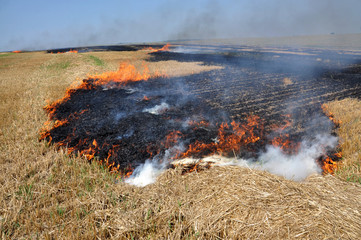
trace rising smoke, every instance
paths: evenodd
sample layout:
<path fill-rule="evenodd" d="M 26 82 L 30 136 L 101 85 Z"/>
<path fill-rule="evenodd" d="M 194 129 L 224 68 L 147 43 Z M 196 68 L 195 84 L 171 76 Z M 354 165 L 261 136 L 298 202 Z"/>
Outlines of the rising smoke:
<path fill-rule="evenodd" d="M 83 80 L 82 84 L 71 92 L 70 96 L 45 107 L 54 120 L 63 123 L 43 132 L 41 138 L 51 140 L 61 146 L 68 146 L 71 151 L 78 151 L 85 154 L 91 159 L 106 159 L 108 166 L 118 166 L 120 170 L 128 171 L 127 166 L 135 168 L 132 176 L 126 182 L 139 186 L 145 186 L 154 182 L 157 176 L 176 160 L 185 161 L 190 159 L 206 161 L 211 160 L 217 164 L 247 165 L 249 167 L 265 170 L 295 180 L 301 180 L 313 173 L 318 173 L 322 170 L 316 162 L 337 146 L 337 138 L 332 136 L 332 125 L 329 119 L 321 114 L 320 104 L 327 100 L 354 94 L 358 91 L 353 78 L 338 81 L 335 74 L 328 78 L 325 69 L 329 64 L 332 68 L 334 60 L 339 64 L 353 60 L 352 56 L 345 55 L 343 60 L 340 55 L 327 65 L 317 65 L 316 57 L 330 56 L 329 50 L 316 55 L 285 55 L 274 58 L 274 54 L 259 55 L 258 53 L 244 54 L 232 49 L 232 55 L 220 53 L 189 54 L 166 52 L 153 52 L 149 61 L 158 61 L 165 58 L 179 60 L 202 61 L 207 65 L 219 65 L 223 67 L 216 70 L 175 78 L 157 77 L 143 81 L 128 79 L 117 79 L 97 76 Z M 132 68 L 123 63 L 118 71 L 117 76 Z M 284 76 L 292 76 L 289 85 L 284 85 Z M 220 153 L 222 157 L 209 156 Z M 223 50 L 221 46 L 214 51 Z M 340 93 L 334 89 L 343 89 Z"/>
<path fill-rule="evenodd" d="M 190 158 L 179 161 L 182 164 L 196 163 L 200 162 L 205 163 L 209 162 L 217 166 L 235 165 L 260 170 L 264 170 L 277 175 L 282 176 L 288 179 L 300 182 L 312 174 L 319 174 L 323 172 L 320 166 L 317 162 L 318 158 L 326 153 L 328 150 L 333 149 L 338 145 L 338 138 L 326 133 L 321 134 L 317 133 L 316 135 L 308 136 L 302 141 L 298 152 L 294 154 L 287 154 L 279 147 L 271 145 L 266 146 L 266 150 L 264 152 L 260 153 L 257 159 L 246 159 L 235 157 L 231 158 L 215 155 L 199 159 Z M 133 173 L 125 182 L 134 185 L 141 187 L 154 183 L 159 175 L 167 169 L 167 166 L 171 163 L 173 155 L 168 153 L 160 162 L 156 157 L 152 160 L 148 160 L 143 164 L 136 168 Z M 184 149 L 183 145 L 179 145 L 177 149 Z M 327 120 L 325 124 L 329 123 Z"/>

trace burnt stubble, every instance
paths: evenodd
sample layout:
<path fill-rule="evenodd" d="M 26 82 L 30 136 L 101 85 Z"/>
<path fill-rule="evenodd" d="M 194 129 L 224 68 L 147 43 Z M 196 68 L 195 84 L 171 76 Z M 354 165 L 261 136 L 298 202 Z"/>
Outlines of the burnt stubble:
<path fill-rule="evenodd" d="M 207 65 L 223 66 L 222 69 L 181 77 L 166 77 L 152 78 L 146 81 L 132 82 L 124 86 L 99 86 L 91 83 L 97 79 L 84 79 L 89 87 L 85 89 L 75 89 L 67 100 L 58 105 L 52 114 L 52 120 L 57 120 L 64 123 L 49 130 L 44 138 L 60 146 L 68 147 L 71 153 L 79 152 L 93 156 L 89 160 L 101 160 L 112 166 L 117 166 L 120 170 L 134 168 L 152 158 L 164 159 L 172 148 L 177 148 L 177 152 L 172 154 L 170 158 L 179 158 L 193 144 L 198 143 L 211 144 L 218 141 L 221 123 L 230 125 L 232 121 L 245 124 L 250 116 L 259 116 L 258 125 L 251 128 L 260 139 L 244 146 L 237 151 L 221 152 L 225 155 L 237 154 L 238 156 L 257 159 L 257 154 L 265 149 L 266 144 L 272 144 L 272 139 L 286 134 L 291 141 L 296 143 L 309 138 L 313 139 L 316 133 L 332 133 L 334 127 L 322 112 L 321 105 L 325 102 L 348 97 L 361 97 L 361 79 L 360 62 L 358 56 L 343 54 L 335 51 L 313 50 L 307 55 L 269 53 L 254 51 L 225 51 L 220 47 L 217 51 L 192 53 L 164 52 L 151 53 L 150 61 L 176 60 L 181 62 L 200 61 Z M 200 157 L 214 153 L 215 149 L 207 148 L 197 153 L 192 157 Z M 286 121 L 291 123 L 288 129 L 276 132 Z M 226 127 L 225 134 L 231 135 L 234 129 Z"/>

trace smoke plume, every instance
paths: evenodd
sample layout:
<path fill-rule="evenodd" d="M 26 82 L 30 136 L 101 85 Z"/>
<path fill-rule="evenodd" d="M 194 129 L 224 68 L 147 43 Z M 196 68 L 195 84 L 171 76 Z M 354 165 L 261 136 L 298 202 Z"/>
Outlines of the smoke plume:
<path fill-rule="evenodd" d="M 307 0 L 299 1 L 266 0 L 250 1 L 241 1 L 229 0 L 223 1 L 213 0 L 211 1 L 160 1 L 149 4 L 139 4 L 121 1 L 116 3 L 104 2 L 99 5 L 90 2 L 86 7 L 73 2 L 69 5 L 65 3 L 48 4 L 24 3 L 23 7 L 16 6 L 16 2 L 9 1 L 0 8 L 0 21 L 4 23 L 0 27 L 2 34 L 0 41 L 0 51 L 9 50 L 34 50 L 55 48 L 114 44 L 134 42 L 146 42 L 187 39 L 231 38 L 305 35 L 339 33 L 361 33 L 361 16 L 358 11 L 361 7 L 361 2 L 356 0 L 340 1 L 336 0 L 316 1 Z"/>

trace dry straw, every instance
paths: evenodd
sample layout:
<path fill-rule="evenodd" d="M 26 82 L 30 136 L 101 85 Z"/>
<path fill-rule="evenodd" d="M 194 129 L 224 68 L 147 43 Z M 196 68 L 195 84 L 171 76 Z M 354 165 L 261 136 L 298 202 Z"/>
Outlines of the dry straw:
<path fill-rule="evenodd" d="M 116 69 L 118 61 L 135 61 L 139 63 L 148 56 L 141 51 L 118 53 L 71 53 L 67 54 L 23 53 L 0 57 L 1 124 L 0 145 L 0 239 L 92 239 L 97 238 L 132 239 L 256 239 L 340 239 L 361 239 L 360 223 L 361 219 L 361 184 L 346 182 L 334 176 L 311 176 L 303 182 L 294 182 L 265 172 L 237 167 L 214 167 L 204 171 L 181 175 L 181 169 L 170 169 L 163 173 L 155 184 L 139 188 L 120 182 L 103 168 L 95 163 L 91 164 L 80 158 L 71 158 L 42 142 L 37 142 L 38 132 L 47 118 L 42 110 L 47 99 L 54 100 L 61 97 L 67 87 L 78 77 L 83 78 L 86 74 Z M 87 55 L 92 55 L 104 61 L 104 65 L 94 64 Z M 167 62 L 157 63 L 157 68 L 166 72 Z M 359 146 L 350 147 L 349 156 L 360 150 Z M 356 131 L 352 127 L 345 135 L 350 136 Z M 352 103 L 360 107 L 360 102 L 352 99 Z M 350 102 L 337 102 L 341 107 Z M 345 147 L 350 144 L 345 137 Z"/>

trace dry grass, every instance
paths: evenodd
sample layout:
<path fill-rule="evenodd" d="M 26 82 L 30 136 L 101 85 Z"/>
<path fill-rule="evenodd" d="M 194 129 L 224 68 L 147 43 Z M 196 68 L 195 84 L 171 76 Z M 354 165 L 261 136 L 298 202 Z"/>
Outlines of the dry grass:
<path fill-rule="evenodd" d="M 53 100 L 62 97 L 66 88 L 77 78 L 83 78 L 89 73 L 99 72 L 116 69 L 120 61 L 128 61 L 140 65 L 147 56 L 144 51 L 137 52 L 115 52 L 72 54 L 63 54 L 25 53 L 8 55 L 0 58 L 0 98 L 1 102 L 0 121 L 0 239 L 92 239 L 96 238 L 145 239 L 178 238 L 202 239 L 258 238 L 263 239 L 307 238 L 315 239 L 334 238 L 361 239 L 360 221 L 361 185 L 342 181 L 334 177 L 312 176 L 302 183 L 294 182 L 264 172 L 236 167 L 214 167 L 207 171 L 182 176 L 179 169 L 168 170 L 160 176 L 156 183 L 143 188 L 138 188 L 122 183 L 96 163 L 90 164 L 81 158 L 71 158 L 42 142 L 38 142 L 38 132 L 47 118 L 42 109 L 48 99 Z M 167 72 L 167 62 L 162 62 L 148 68 Z M 87 56 L 92 55 L 104 61 L 105 65 L 98 65 Z M 171 62 L 173 66 L 183 64 Z"/>
<path fill-rule="evenodd" d="M 361 115 L 361 101 L 356 99 L 346 99 L 339 101 L 334 101 L 327 104 L 328 108 L 334 115 L 336 119 L 341 120 L 340 128 L 338 130 L 338 135 L 341 140 L 341 146 L 343 155 L 342 164 L 337 172 L 338 176 L 347 181 L 351 181 L 361 183 Z"/>

